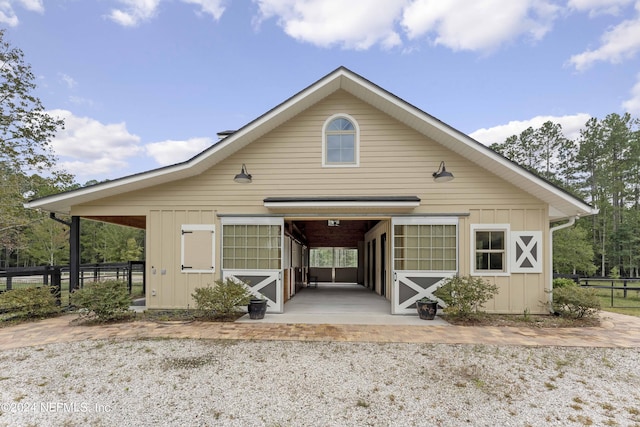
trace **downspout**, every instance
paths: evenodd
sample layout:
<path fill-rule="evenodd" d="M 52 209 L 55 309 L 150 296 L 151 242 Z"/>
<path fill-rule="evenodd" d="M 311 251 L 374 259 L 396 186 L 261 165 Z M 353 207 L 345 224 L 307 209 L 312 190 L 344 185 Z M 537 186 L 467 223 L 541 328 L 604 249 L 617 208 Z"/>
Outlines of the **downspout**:
<path fill-rule="evenodd" d="M 553 306 L 553 273 L 553 233 L 559 230 L 573 226 L 577 220 L 578 216 L 577 215 L 570 218 L 568 222 L 554 227 L 549 230 L 549 266 L 550 270 L 549 275 L 549 293 L 548 291 L 549 304 L 550 310 Z"/>

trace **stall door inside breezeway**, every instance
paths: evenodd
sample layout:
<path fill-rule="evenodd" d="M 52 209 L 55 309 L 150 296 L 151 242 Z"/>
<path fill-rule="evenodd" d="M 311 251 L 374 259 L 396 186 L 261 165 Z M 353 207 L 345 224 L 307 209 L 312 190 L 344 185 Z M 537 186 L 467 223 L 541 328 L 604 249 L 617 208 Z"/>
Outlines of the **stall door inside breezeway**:
<path fill-rule="evenodd" d="M 282 313 L 284 302 L 283 294 L 282 273 L 283 218 L 256 218 L 222 217 L 222 260 L 223 278 L 233 277 L 245 283 L 253 296 L 267 299 L 268 311 L 274 313 Z"/>
<path fill-rule="evenodd" d="M 458 219 L 451 217 L 402 217 L 392 219 L 393 249 L 392 263 L 393 267 L 392 314 L 416 314 L 415 302 L 424 297 L 433 297 L 433 293 L 446 279 L 455 275 L 458 270 Z M 438 300 L 441 306 L 445 306 L 444 301 Z"/>

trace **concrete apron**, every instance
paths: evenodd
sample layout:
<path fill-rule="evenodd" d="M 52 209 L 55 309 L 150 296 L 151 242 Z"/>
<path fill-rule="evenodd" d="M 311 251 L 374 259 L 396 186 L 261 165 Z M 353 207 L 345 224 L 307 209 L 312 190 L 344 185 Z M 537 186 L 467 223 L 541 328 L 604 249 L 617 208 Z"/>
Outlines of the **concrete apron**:
<path fill-rule="evenodd" d="M 264 319 L 252 320 L 248 314 L 235 321 L 242 323 L 285 323 L 318 324 L 348 324 L 371 325 L 404 325 L 439 326 L 450 325 L 438 316 L 433 320 L 423 320 L 419 318 L 417 312 L 412 315 L 391 315 L 391 303 L 383 297 L 363 286 L 354 284 L 319 283 L 317 287 L 303 288 L 284 305 L 284 314 L 270 314 L 268 309 Z"/>

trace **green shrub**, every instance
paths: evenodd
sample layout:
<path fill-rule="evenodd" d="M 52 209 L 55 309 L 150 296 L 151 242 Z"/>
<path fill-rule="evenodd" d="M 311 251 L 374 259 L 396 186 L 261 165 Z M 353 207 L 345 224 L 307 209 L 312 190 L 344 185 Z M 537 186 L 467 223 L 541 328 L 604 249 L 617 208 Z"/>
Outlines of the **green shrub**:
<path fill-rule="evenodd" d="M 444 309 L 445 313 L 449 314 L 458 318 L 469 319 L 474 317 L 481 312 L 481 306 L 498 293 L 498 287 L 478 277 L 464 276 L 465 277 L 455 276 L 446 280 L 444 285 L 434 292 L 434 295 L 443 300 L 449 306 Z"/>
<path fill-rule="evenodd" d="M 553 279 L 553 289 L 556 289 L 568 287 L 577 287 L 578 285 L 574 280 L 566 278 L 555 278 L 557 279 Z"/>
<path fill-rule="evenodd" d="M 106 280 L 85 285 L 82 289 L 75 290 L 70 296 L 71 304 L 81 309 L 81 317 L 94 318 L 99 321 L 108 321 L 121 319 L 131 315 L 129 308 L 131 304 L 131 299 L 129 295 L 126 282 L 115 280 Z"/>
<path fill-rule="evenodd" d="M 0 294 L 0 313 L 5 313 L 4 317 L 8 318 L 31 317 L 45 317 L 57 313 L 61 310 L 57 305 L 56 299 L 53 294 L 54 288 L 47 286 L 43 286 L 36 288 L 26 288 L 10 290 Z"/>
<path fill-rule="evenodd" d="M 577 286 L 564 286 L 553 290 L 553 311 L 564 317 L 575 318 L 579 318 L 595 316 L 600 309 L 600 302 L 595 289 L 584 288 Z"/>
<path fill-rule="evenodd" d="M 244 284 L 231 278 L 227 278 L 225 281 L 219 280 L 215 282 L 215 286 L 208 285 L 207 287 L 197 288 L 192 295 L 196 305 L 196 308 L 208 316 L 227 317 L 238 311 L 238 307 L 247 305 L 251 299 L 251 295 Z"/>

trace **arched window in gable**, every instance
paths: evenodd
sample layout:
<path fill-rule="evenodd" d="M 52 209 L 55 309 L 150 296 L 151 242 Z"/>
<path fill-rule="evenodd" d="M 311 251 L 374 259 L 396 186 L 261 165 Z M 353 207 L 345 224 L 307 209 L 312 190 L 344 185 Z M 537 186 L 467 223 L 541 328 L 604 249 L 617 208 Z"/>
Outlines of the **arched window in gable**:
<path fill-rule="evenodd" d="M 347 115 L 334 115 L 325 122 L 323 134 L 323 166 L 358 166 L 359 162 L 359 130 L 356 121 Z"/>

